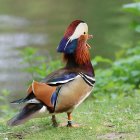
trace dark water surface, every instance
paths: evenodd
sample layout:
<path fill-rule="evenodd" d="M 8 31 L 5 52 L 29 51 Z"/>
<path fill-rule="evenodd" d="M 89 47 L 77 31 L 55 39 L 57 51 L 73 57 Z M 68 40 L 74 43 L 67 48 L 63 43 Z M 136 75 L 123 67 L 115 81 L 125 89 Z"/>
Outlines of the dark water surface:
<path fill-rule="evenodd" d="M 76 19 L 81 19 L 87 22 L 89 26 L 89 33 L 94 35 L 94 40 L 91 40 L 90 43 L 93 48 L 91 52 L 92 57 L 99 55 L 113 59 L 116 52 L 123 45 L 130 40 L 131 36 L 129 33 L 128 23 L 130 23 L 129 16 L 121 10 L 122 4 L 131 2 L 131 0 L 76 0 L 61 0 L 57 1 L 49 0 L 10 0 L 0 0 L 0 91 L 3 89 L 7 89 L 11 91 L 11 95 L 21 96 L 25 92 L 27 87 L 26 83 L 30 77 L 30 75 L 22 71 L 23 67 L 22 60 L 20 53 L 20 50 L 24 48 L 29 46 L 39 48 L 41 55 L 48 54 L 55 59 L 59 58 L 60 60 L 60 55 L 56 55 L 56 48 L 62 36 L 65 29 L 70 22 Z"/>

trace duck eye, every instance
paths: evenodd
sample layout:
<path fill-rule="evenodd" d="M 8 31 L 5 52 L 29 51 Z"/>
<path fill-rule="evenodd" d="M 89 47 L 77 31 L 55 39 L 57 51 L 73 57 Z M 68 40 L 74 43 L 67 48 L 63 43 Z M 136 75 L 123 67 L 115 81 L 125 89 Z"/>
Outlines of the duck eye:
<path fill-rule="evenodd" d="M 83 33 L 86 34 L 86 32 Z"/>

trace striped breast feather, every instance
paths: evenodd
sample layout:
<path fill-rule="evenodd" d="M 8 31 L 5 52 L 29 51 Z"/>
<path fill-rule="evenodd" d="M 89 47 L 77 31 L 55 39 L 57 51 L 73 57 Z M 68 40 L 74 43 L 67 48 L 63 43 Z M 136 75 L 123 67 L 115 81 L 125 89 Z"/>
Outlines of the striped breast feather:
<path fill-rule="evenodd" d="M 81 72 L 79 74 L 83 79 L 89 86 L 94 86 L 95 82 L 95 78 L 86 74 L 85 74 Z"/>
<path fill-rule="evenodd" d="M 57 77 L 53 78 L 48 81 L 47 82 L 48 85 L 54 86 L 55 85 L 56 86 L 64 84 L 69 82 L 73 80 L 74 80 L 77 75 L 76 73 L 66 73 L 68 74 L 60 75 Z"/>

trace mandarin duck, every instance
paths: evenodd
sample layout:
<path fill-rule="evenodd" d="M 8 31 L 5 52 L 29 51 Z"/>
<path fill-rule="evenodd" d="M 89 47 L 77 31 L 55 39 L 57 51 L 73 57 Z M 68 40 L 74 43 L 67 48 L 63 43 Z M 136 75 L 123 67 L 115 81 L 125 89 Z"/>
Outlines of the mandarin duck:
<path fill-rule="evenodd" d="M 13 126 L 21 124 L 33 117 L 35 117 L 39 114 L 43 114 L 43 113 L 52 115 L 52 119 L 53 125 L 57 125 L 55 114 L 66 112 L 68 119 L 67 126 L 73 126 L 72 119 L 72 111 L 80 105 L 91 93 L 95 83 L 94 69 L 91 63 L 89 51 L 90 46 L 87 42 L 88 38 L 89 40 L 93 36 L 88 34 L 88 25 L 83 21 L 79 20 L 75 20 L 69 25 L 64 34 L 64 36 L 60 42 L 57 48 L 57 52 L 63 53 L 63 58 L 66 63 L 65 67 L 62 68 L 55 71 L 50 74 L 40 82 L 33 81 L 29 87 L 27 91 L 27 97 L 11 102 L 16 104 L 25 103 L 25 105 L 21 111 L 14 117 L 8 121 L 8 125 Z"/>

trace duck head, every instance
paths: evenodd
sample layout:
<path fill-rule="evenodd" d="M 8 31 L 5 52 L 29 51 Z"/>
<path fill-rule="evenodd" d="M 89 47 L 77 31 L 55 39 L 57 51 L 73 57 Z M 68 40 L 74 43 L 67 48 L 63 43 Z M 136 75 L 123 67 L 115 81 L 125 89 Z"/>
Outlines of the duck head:
<path fill-rule="evenodd" d="M 57 50 L 59 52 L 61 52 L 65 54 L 73 54 L 75 51 L 78 45 L 78 42 L 79 38 L 84 38 L 82 37 L 87 38 L 84 40 L 86 40 L 92 37 L 91 35 L 88 35 L 88 27 L 86 23 L 84 21 L 80 20 L 76 20 L 74 21 L 69 25 L 64 34 L 64 36 L 60 42 L 58 47 Z"/>

